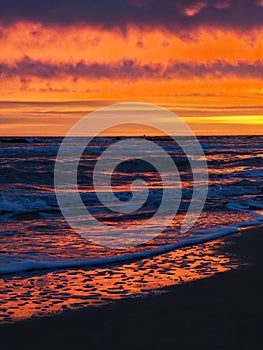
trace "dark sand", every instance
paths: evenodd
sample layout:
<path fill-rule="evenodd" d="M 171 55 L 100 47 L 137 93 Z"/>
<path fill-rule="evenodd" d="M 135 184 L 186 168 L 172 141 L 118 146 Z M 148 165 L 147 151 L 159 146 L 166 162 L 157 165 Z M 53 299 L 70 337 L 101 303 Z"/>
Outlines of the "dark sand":
<path fill-rule="evenodd" d="M 25 321 L 0 326 L 0 350 L 14 349 L 19 350 L 87 349 L 96 350 L 120 349 L 124 350 L 153 349 L 164 350 L 168 349 L 197 350 L 248 350 L 263 349 L 263 226 L 224 239 L 227 243 L 224 248 L 252 264 L 247 267 L 216 275 L 212 277 L 171 287 L 166 294 L 130 300 L 119 301 L 103 307 L 86 309 L 81 311 L 69 312 L 57 316 L 30 321 Z"/>

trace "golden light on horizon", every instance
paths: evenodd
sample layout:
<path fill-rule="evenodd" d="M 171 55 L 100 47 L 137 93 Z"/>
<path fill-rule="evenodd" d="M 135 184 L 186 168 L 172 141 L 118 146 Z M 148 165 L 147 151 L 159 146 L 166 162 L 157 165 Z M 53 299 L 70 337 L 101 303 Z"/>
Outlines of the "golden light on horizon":
<path fill-rule="evenodd" d="M 248 32 L 239 32 L 222 28 L 209 29 L 200 27 L 188 35 L 157 28 L 137 28 L 131 25 L 125 33 L 116 29 L 103 29 L 93 26 L 59 26 L 19 21 L 11 25 L 1 27 L 0 45 L 1 53 L 1 86 L 0 135 L 64 135 L 74 122 L 86 114 L 104 106 L 120 102 L 150 102 L 167 108 L 185 119 L 197 134 L 223 134 L 225 124 L 227 133 L 240 134 L 263 134 L 262 125 L 262 81 L 260 73 L 262 69 L 262 37 L 263 31 L 260 27 Z M 189 8 L 193 16 L 203 9 Z M 73 109 L 71 102 L 76 103 Z"/>

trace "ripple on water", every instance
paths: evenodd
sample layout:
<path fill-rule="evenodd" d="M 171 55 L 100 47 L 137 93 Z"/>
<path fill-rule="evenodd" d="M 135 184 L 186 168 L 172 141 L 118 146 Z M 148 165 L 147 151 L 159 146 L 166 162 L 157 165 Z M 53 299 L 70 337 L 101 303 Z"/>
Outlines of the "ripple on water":
<path fill-rule="evenodd" d="M 21 275 L 4 276 L 1 280 L 0 293 L 1 297 L 0 322 L 11 322 L 16 320 L 39 317 L 50 315 L 67 310 L 102 305 L 122 298 L 142 296 L 162 291 L 165 287 L 211 276 L 219 272 L 224 272 L 237 267 L 240 263 L 233 257 L 219 252 L 218 248 L 227 243 L 223 241 L 212 241 L 192 247 L 187 247 L 148 259 L 125 264 L 94 269 L 82 269 L 51 271 L 38 274 L 29 273 Z"/>

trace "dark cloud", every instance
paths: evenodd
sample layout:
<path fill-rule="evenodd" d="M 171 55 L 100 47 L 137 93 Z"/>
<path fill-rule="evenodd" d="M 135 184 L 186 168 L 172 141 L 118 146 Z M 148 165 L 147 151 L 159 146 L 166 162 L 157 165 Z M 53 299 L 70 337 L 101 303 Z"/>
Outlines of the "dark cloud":
<path fill-rule="evenodd" d="M 220 60 L 209 61 L 205 63 L 198 63 L 191 61 L 186 62 L 172 61 L 166 64 L 158 63 L 149 63 L 145 64 L 131 59 L 125 59 L 121 61 L 110 63 L 85 63 L 83 60 L 75 64 L 59 63 L 58 64 L 33 60 L 28 57 L 24 58 L 15 64 L 0 63 L 0 75 L 3 77 L 19 77 L 24 80 L 32 77 L 36 77 L 44 79 L 51 79 L 55 77 L 71 77 L 76 80 L 80 78 L 97 79 L 121 79 L 136 80 L 144 78 L 149 79 L 189 79 L 195 77 L 201 77 L 222 78 L 226 76 L 234 76 L 242 78 L 263 78 L 263 61 L 250 62 L 242 61 L 235 63 L 230 63 Z"/>
<path fill-rule="evenodd" d="M 118 28 L 125 31 L 129 25 L 141 27 L 160 27 L 171 31 L 196 29 L 201 26 L 241 30 L 248 30 L 262 26 L 263 8 L 258 0 L 148 0 L 38 0 L 0 0 L 0 21 L 4 24 L 8 24 L 20 21 L 28 21 L 36 23 L 41 23 L 45 25 L 57 25 L 61 26 L 74 25 L 87 25 L 96 26 L 107 29 Z"/>
<path fill-rule="evenodd" d="M 166 47 L 170 46 L 170 45 L 169 41 L 164 40 L 162 43 L 162 47 Z"/>

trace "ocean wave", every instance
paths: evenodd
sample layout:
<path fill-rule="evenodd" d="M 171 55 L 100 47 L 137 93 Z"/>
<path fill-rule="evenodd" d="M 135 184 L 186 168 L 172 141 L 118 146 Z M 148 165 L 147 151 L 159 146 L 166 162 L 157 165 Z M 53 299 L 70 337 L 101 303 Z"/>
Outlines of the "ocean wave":
<path fill-rule="evenodd" d="M 10 193 L 6 193 L 2 192 L 0 195 L 0 212 L 28 212 L 38 210 L 43 210 L 52 208 L 56 206 L 55 195 L 50 194 L 36 195 L 19 195 Z"/>
<path fill-rule="evenodd" d="M 0 138 L 0 143 L 37 143 L 44 142 L 39 139 L 40 138 L 32 137 L 25 138 L 19 137 L 12 137 L 10 138 Z"/>
<path fill-rule="evenodd" d="M 244 186 L 236 184 L 217 185 L 213 185 L 209 187 L 208 194 L 208 198 L 218 197 L 225 198 L 236 196 L 252 195 L 258 195 L 263 193 L 263 189 L 255 184 L 251 183 L 252 184 Z"/>
<path fill-rule="evenodd" d="M 223 237 L 238 232 L 240 228 L 249 227 L 260 225 L 263 223 L 263 215 L 258 214 L 256 220 L 251 220 L 223 227 L 214 228 L 192 232 L 192 236 L 189 238 L 181 241 L 163 245 L 151 250 L 147 250 L 135 253 L 132 253 L 123 255 L 104 258 L 79 260 L 60 260 L 38 261 L 21 261 L 0 265 L 0 274 L 11 274 L 36 270 L 69 268 L 82 267 L 88 268 L 99 267 L 107 265 L 127 263 L 133 261 L 148 258 L 188 246 L 193 246 L 197 244 L 203 243 Z"/>

